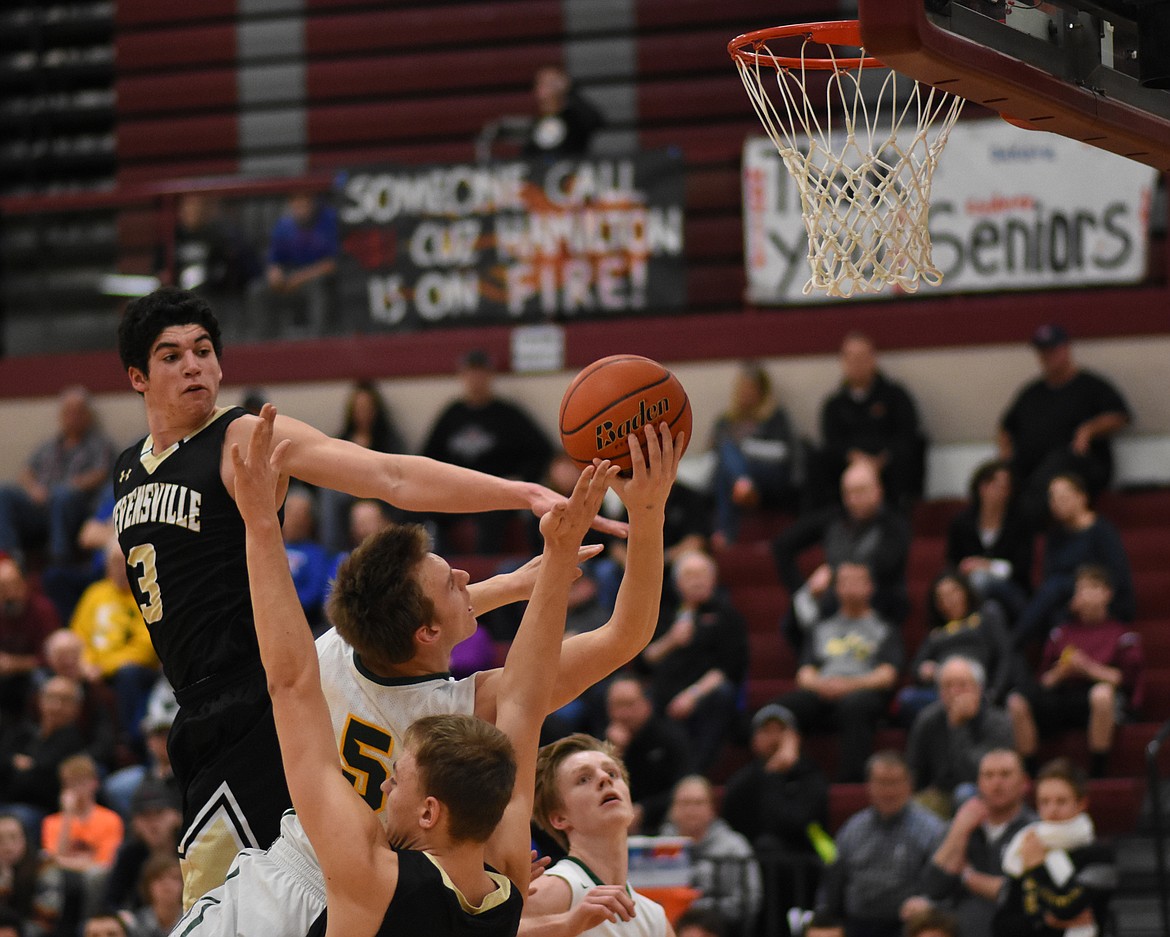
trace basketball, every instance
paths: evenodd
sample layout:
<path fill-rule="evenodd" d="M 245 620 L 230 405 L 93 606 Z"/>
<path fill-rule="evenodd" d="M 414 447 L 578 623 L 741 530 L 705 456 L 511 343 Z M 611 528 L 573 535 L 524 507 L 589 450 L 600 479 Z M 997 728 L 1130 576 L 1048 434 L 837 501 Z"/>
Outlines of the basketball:
<path fill-rule="evenodd" d="M 565 452 L 581 468 L 591 464 L 594 458 L 609 459 L 628 475 L 633 467 L 627 435 L 643 430 L 646 425 L 667 422 L 673 437 L 682 432 L 686 434 L 684 445 L 691 439 L 692 413 L 686 393 L 678 379 L 662 365 L 648 358 L 632 355 L 616 355 L 601 359 L 584 368 L 571 382 L 562 399 L 559 415 L 559 429 Z"/>

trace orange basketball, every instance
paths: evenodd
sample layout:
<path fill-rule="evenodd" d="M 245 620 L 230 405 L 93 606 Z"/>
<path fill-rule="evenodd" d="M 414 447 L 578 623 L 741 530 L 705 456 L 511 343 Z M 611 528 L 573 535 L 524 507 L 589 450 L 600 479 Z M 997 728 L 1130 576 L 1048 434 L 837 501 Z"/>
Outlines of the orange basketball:
<path fill-rule="evenodd" d="M 580 468 L 591 464 L 594 458 L 608 459 L 621 467 L 624 474 L 628 474 L 632 466 L 627 435 L 643 430 L 647 424 L 667 423 L 673 436 L 683 431 L 689 443 L 692 426 L 692 413 L 686 393 L 678 379 L 668 370 L 654 360 L 634 355 L 616 355 L 601 359 L 584 368 L 569 385 L 562 399 L 559 418 L 560 434 L 566 453 Z"/>

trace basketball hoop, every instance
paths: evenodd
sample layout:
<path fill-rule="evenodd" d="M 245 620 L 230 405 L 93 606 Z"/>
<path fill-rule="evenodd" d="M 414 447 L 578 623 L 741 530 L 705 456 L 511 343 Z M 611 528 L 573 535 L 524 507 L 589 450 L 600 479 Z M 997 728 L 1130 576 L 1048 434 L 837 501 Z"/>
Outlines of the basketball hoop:
<path fill-rule="evenodd" d="M 754 108 L 800 191 L 811 275 L 802 292 L 820 290 L 835 298 L 879 291 L 889 284 L 914 292 L 922 280 L 936 286 L 943 277 L 932 261 L 928 222 L 931 181 L 938 159 L 964 103 L 963 99 L 901 76 L 864 52 L 857 20 L 772 27 L 738 36 L 727 45 Z M 862 79 L 870 69 L 887 71 L 875 99 L 867 103 Z M 782 39 L 802 39 L 798 55 L 776 55 L 767 44 Z M 816 107 L 810 93 L 819 97 L 819 88 L 811 80 L 826 72 L 824 109 Z M 779 94 L 775 102 L 767 79 L 774 71 Z M 842 54 L 837 50 L 860 49 L 860 54 Z"/>

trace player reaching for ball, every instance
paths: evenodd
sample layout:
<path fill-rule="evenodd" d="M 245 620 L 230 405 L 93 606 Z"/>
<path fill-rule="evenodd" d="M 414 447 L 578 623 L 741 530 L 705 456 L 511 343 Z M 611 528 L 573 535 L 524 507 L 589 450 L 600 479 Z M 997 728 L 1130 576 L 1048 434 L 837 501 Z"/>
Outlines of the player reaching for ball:
<path fill-rule="evenodd" d="M 498 700 L 498 728 L 466 715 L 433 716 L 413 723 L 392 777 L 382 784 L 388 800 L 386 828 L 338 769 L 328 709 L 321 687 L 315 650 L 287 564 L 277 512 L 284 462 L 295 442 L 274 440 L 275 408 L 268 404 L 253 428 L 245 456 L 232 445 L 236 501 L 246 526 L 246 548 L 256 632 L 293 805 L 324 876 L 327 910 L 308 933 L 354 937 L 408 933 L 510 935 L 515 932 L 530 876 L 529 831 L 539 730 L 553 690 L 570 584 L 576 576 L 577 550 L 617 469 L 604 462 L 583 472 L 569 500 L 552 506 L 539 524 L 545 545 L 535 587 L 506 668 Z M 465 578 L 457 578 L 441 559 L 431 556 L 421 559 L 419 576 L 434 586 L 430 601 L 446 615 L 474 623 Z"/>
<path fill-rule="evenodd" d="M 412 608 L 403 593 L 412 591 L 393 570 L 388 544 L 375 536 L 356 550 L 350 563 L 340 567 L 328 613 L 335 626 L 316 641 L 322 676 L 343 767 L 375 811 L 386 806 L 378 785 L 389 773 L 407 725 L 417 717 L 440 712 L 466 712 L 494 722 L 504 676 L 498 667 L 456 681 L 449 678 L 451 651 L 474 632 L 475 621 L 448 621 L 435 616 L 423 625 L 413 611 L 393 613 L 394 607 Z M 599 628 L 565 638 L 550 712 L 560 708 L 634 658 L 648 645 L 657 624 L 663 573 L 663 517 L 686 437 L 672 438 L 664 424 L 631 436 L 628 445 L 633 477 L 613 482 L 626 507 L 630 522 L 626 567 L 611 618 Z M 477 610 L 527 598 L 531 568 L 514 577 L 499 577 L 474 586 L 473 605 Z M 452 575 L 466 583 L 467 573 L 458 569 Z"/>
<path fill-rule="evenodd" d="M 410 746 L 407 727 L 420 717 L 448 713 L 473 713 L 497 722 L 502 710 L 500 700 L 510 680 L 507 670 L 485 672 L 455 682 L 447 674 L 451 649 L 470 634 L 476 625 L 466 606 L 479 600 L 451 601 L 449 593 L 465 589 L 468 575 L 427 552 L 422 531 L 407 524 L 369 537 L 340 568 L 330 613 L 353 646 L 333 630 L 316 642 L 322 678 L 345 771 L 368 805 L 388 814 L 391 805 L 382 785 L 395 759 Z M 612 619 L 598 630 L 564 639 L 558 666 L 551 660 L 544 664 L 556 681 L 549 709 L 556 708 L 636 655 L 648 642 L 656 624 L 662 581 L 662 530 L 665 508 L 683 440 L 672 440 L 665 427 L 652 427 L 641 439 L 633 438 L 633 477 L 613 481 L 630 514 L 629 558 Z M 302 937 L 325 905 L 324 881 L 297 817 L 289 813 L 282 822 L 282 834 L 269 851 L 248 850 L 240 854 L 227 882 L 196 903 L 185 918 L 182 932 L 191 937 Z M 515 643 L 509 656 L 526 652 Z"/>
<path fill-rule="evenodd" d="M 289 804 L 252 622 L 247 571 L 243 561 L 244 527 L 233 499 L 234 467 L 229 456 L 232 444 L 245 446 L 257 419 L 240 408 L 218 408 L 221 343 L 219 325 L 208 304 L 195 293 L 166 287 L 129 304 L 119 327 L 119 351 L 132 386 L 144 398 L 149 435 L 121 455 L 115 470 L 115 527 L 129 567 L 129 579 L 166 675 L 174 687 L 181 707 L 169 740 L 172 764 L 184 798 L 184 826 L 180 844 L 186 905 L 221 881 L 238 849 L 269 844 L 278 833 L 281 814 Z M 543 486 L 491 477 L 418 457 L 378 453 L 323 434 L 298 420 L 276 417 L 274 434 L 295 443 L 283 466 L 292 477 L 361 497 L 379 498 L 409 510 L 461 512 L 529 508 L 539 516 L 562 499 Z"/>

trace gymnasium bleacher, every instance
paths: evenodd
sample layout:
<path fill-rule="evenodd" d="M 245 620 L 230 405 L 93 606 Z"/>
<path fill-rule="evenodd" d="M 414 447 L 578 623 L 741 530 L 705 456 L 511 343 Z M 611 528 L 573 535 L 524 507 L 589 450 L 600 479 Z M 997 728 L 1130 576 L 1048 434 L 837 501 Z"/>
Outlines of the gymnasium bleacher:
<path fill-rule="evenodd" d="M 1137 492 L 1110 492 L 1102 497 L 1098 510 L 1119 525 L 1133 570 L 1139 613 L 1135 628 L 1142 636 L 1146 659 L 1146 701 L 1139 721 L 1120 726 L 1110 759 L 1108 778 L 1089 782 L 1094 817 L 1103 833 L 1116 836 L 1134 831 L 1145 796 L 1145 747 L 1170 715 L 1170 630 L 1170 577 L 1165 566 L 1170 546 L 1170 490 Z M 789 599 L 774 570 L 768 540 L 788 519 L 778 516 L 757 515 L 746 528 L 747 537 L 717 555 L 723 583 L 748 623 L 751 652 L 747 697 L 752 710 L 793 687 L 795 660 L 779 633 L 779 621 Z M 927 628 L 924 601 L 932 580 L 945 565 L 945 525 L 960 503 L 948 500 L 921 503 L 911 518 L 914 533 L 907 576 L 912 611 L 903 629 L 907 661 L 911 659 Z M 834 785 L 831 804 L 833 830 L 865 801 L 863 785 Z M 1041 760 L 1065 754 L 1087 765 L 1087 751 L 1083 734 L 1068 733 L 1057 738 L 1042 739 Z M 833 737 L 817 736 L 806 741 L 806 747 L 831 777 L 837 753 Z M 903 729 L 883 728 L 875 746 L 904 749 L 906 734 Z M 748 759 L 745 751 L 732 751 L 720 766 L 723 775 Z M 801 562 L 809 572 L 820 559 L 812 550 Z M 1163 758 L 1162 770 L 1170 770 L 1170 758 Z"/>
<path fill-rule="evenodd" d="M 558 0 L 375 3 L 343 0 L 267 5 L 239 0 L 117 0 L 112 17 L 114 109 L 95 109 L 98 130 L 111 126 L 116 147 L 82 162 L 81 182 L 61 160 L 66 185 L 112 184 L 136 195 L 83 207 L 89 228 L 50 256 L 55 293 L 43 294 L 37 281 L 10 278 L 1 288 L 7 303 L 77 305 L 70 274 L 98 263 L 129 273 L 149 273 L 160 226 L 160 196 L 141 194 L 186 179 L 307 179 L 322 187 L 338 169 L 381 163 L 416 164 L 475 160 L 475 138 L 489 119 L 530 111 L 533 70 L 549 61 L 564 61 L 608 117 L 596 152 L 676 147 L 685 158 L 687 326 L 668 338 L 671 356 L 689 360 L 750 354 L 830 353 L 844 330 L 859 325 L 879 329 L 885 347 L 919 348 L 942 344 L 1015 341 L 1036 323 L 1062 313 L 1080 336 L 1164 334 L 1167 302 L 1165 219 L 1155 219 L 1149 269 L 1141 287 L 1078 297 L 1039 293 L 1020 303 L 997 297 L 903 301 L 817 318 L 806 310 L 760 311 L 745 306 L 740 160 L 744 136 L 760 131 L 724 49 L 731 35 L 776 21 L 833 19 L 841 14 L 838 0 L 640 0 L 624 14 L 616 3 L 589 19 Z M 1132 562 L 1147 662 L 1147 696 L 1142 721 L 1120 728 L 1107 779 L 1091 782 L 1093 812 L 1102 831 L 1115 837 L 1135 830 L 1145 793 L 1143 749 L 1170 712 L 1170 490 L 1109 493 L 1099 509 L 1120 527 Z M 754 709 L 791 687 L 796 663 L 776 624 L 788 599 L 776 576 L 767 542 L 786 518 L 759 514 L 747 522 L 741 542 L 718 556 L 723 578 L 751 630 L 747 706 Z M 925 632 L 923 598 L 942 561 L 946 523 L 958 504 L 943 499 L 918 505 L 908 573 L 912 612 L 905 628 L 908 659 Z M 571 365 L 608 341 L 646 341 L 637 323 L 573 323 Z M 834 785 L 831 801 L 833 830 L 866 799 L 860 785 Z M 37 239 L 3 248 L 10 268 L 30 262 L 45 242 Z M 1064 752 L 1084 761 L 1084 741 L 1069 735 L 1044 742 L 1043 756 Z M 313 380 L 347 378 L 348 348 L 323 355 L 332 371 L 314 371 Z M 20 395 L 49 385 L 0 375 L 0 393 Z M 831 775 L 834 740 L 812 739 L 808 747 Z M 746 760 L 747 751 L 731 746 L 719 766 L 718 782 Z M 906 733 L 890 727 L 879 732 L 879 746 L 903 747 Z M 434 350 L 424 337 L 403 336 L 399 361 L 411 349 Z M 497 558 L 479 557 L 462 564 L 488 572 Z M 109 25 L 96 24 L 94 40 L 111 42 Z M 450 365 L 446 359 L 417 367 L 438 374 Z M 789 336 L 770 328 L 781 321 L 794 324 Z M 1098 314 L 1105 303 L 1117 308 L 1107 322 Z M 103 319 L 92 334 L 110 331 Z"/>

